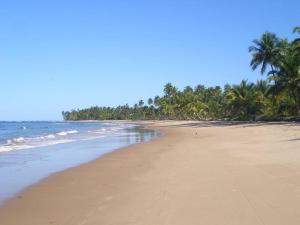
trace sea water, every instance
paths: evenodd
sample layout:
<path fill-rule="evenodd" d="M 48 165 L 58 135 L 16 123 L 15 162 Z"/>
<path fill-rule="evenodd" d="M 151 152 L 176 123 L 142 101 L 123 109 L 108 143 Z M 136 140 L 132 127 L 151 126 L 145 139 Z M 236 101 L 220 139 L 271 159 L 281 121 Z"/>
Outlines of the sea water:
<path fill-rule="evenodd" d="M 0 204 L 26 187 L 35 183 L 53 173 L 88 162 L 104 154 L 119 148 L 132 144 L 149 140 L 159 134 L 157 132 L 132 124 L 127 123 L 107 122 L 47 122 L 0 122 Z"/>

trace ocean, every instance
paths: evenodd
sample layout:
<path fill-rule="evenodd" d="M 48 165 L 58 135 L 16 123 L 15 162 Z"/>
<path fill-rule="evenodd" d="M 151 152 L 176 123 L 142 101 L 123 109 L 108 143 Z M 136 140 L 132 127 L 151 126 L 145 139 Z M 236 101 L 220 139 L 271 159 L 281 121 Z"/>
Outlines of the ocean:
<path fill-rule="evenodd" d="M 0 122 L 0 204 L 25 188 L 37 182 L 53 173 L 57 172 L 91 161 L 104 154 L 125 146 L 149 140 L 159 134 L 157 132 L 129 123 L 107 122 L 72 122 L 50 121 L 42 121 L 36 122 L 26 121 L 24 122 Z"/>

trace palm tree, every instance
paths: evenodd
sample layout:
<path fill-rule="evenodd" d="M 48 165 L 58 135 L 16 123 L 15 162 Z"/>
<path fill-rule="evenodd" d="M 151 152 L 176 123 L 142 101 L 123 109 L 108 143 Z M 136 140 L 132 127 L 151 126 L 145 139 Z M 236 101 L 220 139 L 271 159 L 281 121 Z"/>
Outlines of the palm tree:
<path fill-rule="evenodd" d="M 143 100 L 139 100 L 138 105 L 139 107 L 143 107 L 144 105 L 144 101 Z"/>
<path fill-rule="evenodd" d="M 154 99 L 150 98 L 148 100 L 148 105 L 151 105 L 149 106 L 153 105 L 153 100 Z"/>
<path fill-rule="evenodd" d="M 176 93 L 177 92 L 177 88 L 170 83 L 167 83 L 164 87 L 164 91 L 165 95 L 170 96 L 168 97 L 173 97 Z"/>
<path fill-rule="evenodd" d="M 233 85 L 231 89 L 227 94 L 226 98 L 228 99 L 230 109 L 235 119 L 253 119 L 256 114 L 258 109 L 258 105 L 256 100 L 257 94 L 256 96 L 255 85 L 252 83 L 248 83 L 247 80 L 242 80 L 240 84 L 238 85 Z"/>
<path fill-rule="evenodd" d="M 300 55 L 300 38 L 296 38 L 292 43 L 293 50 L 299 55 Z M 294 33 L 296 33 L 300 34 L 300 27 L 295 27 L 293 30 Z"/>
<path fill-rule="evenodd" d="M 256 83 L 255 88 L 257 91 L 264 95 L 268 93 L 267 92 L 269 88 L 269 84 L 267 80 L 258 80 Z"/>
<path fill-rule="evenodd" d="M 154 99 L 154 104 L 157 108 L 158 107 L 160 106 L 160 102 L 161 98 L 159 96 L 155 96 Z"/>
<path fill-rule="evenodd" d="M 294 113 L 299 116 L 300 104 L 300 69 L 299 58 L 292 52 L 286 56 L 285 60 L 279 62 L 278 65 L 278 70 L 269 72 L 270 76 L 271 74 L 270 79 L 274 81 L 274 85 L 271 87 L 270 91 L 275 94 L 280 94 L 285 93 L 293 99 L 295 107 L 295 109 Z"/>
<path fill-rule="evenodd" d="M 300 27 L 295 27 L 293 30 L 294 34 L 295 32 L 300 33 Z"/>
<path fill-rule="evenodd" d="M 272 69 L 272 71 L 274 70 L 274 66 L 276 63 L 277 58 L 280 51 L 279 44 L 279 40 L 275 34 L 269 32 L 265 32 L 262 36 L 260 40 L 255 39 L 253 42 L 255 45 L 249 47 L 249 52 L 252 52 L 252 59 L 250 65 L 254 71 L 257 67 L 261 65 L 261 71 L 260 69 L 261 74 L 264 74 L 266 70 L 268 65 L 270 65 Z"/>

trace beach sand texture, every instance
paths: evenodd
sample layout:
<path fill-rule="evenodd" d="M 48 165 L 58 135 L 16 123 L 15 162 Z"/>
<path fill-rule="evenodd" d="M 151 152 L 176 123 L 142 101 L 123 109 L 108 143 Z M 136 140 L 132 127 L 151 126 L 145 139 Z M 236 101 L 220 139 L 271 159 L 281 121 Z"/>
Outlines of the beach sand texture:
<path fill-rule="evenodd" d="M 300 225 L 300 125 L 289 123 L 249 124 L 232 124 L 228 122 L 196 122 L 164 121 L 145 123 L 151 127 L 161 131 L 162 135 L 149 142 L 133 145 L 111 153 L 91 162 L 53 175 L 30 187 L 5 203 L 0 209 L 0 225 L 44 225 L 48 224 L 67 225 Z"/>

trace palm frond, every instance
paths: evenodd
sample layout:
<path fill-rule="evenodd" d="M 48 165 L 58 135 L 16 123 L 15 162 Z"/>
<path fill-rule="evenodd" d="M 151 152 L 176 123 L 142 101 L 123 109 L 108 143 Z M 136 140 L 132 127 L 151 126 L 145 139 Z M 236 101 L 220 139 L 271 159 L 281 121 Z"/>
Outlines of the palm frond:
<path fill-rule="evenodd" d="M 300 33 L 300 27 L 296 27 L 293 29 L 293 33 Z"/>

